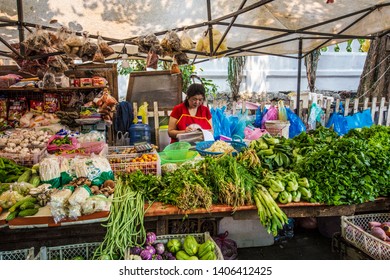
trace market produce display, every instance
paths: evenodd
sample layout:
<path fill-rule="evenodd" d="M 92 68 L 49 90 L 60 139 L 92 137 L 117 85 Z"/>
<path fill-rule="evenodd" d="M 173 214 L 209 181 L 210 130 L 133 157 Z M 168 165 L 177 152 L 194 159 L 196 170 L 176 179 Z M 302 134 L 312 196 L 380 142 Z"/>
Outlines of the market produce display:
<path fill-rule="evenodd" d="M 143 223 L 145 213 L 149 210 L 144 206 L 159 202 L 175 206 L 184 213 L 199 208 L 211 211 L 213 205 L 219 204 L 232 207 L 233 211 L 241 206 L 252 205 L 256 206 L 260 222 L 273 237 L 289 222 L 280 205 L 304 201 L 329 205 L 348 205 L 372 201 L 381 196 L 389 196 L 388 184 L 390 173 L 390 127 L 373 126 L 352 131 L 341 137 L 323 126 L 290 139 L 265 134 L 234 155 L 228 153 L 215 156 L 203 156 L 178 164 L 167 163 L 163 175 L 150 174 L 141 168 L 113 173 L 112 164 L 117 164 L 113 158 L 95 155 L 89 157 L 48 155 L 32 167 L 21 166 L 6 158 L 0 158 L 1 191 L 0 198 L 0 208 L 8 212 L 7 221 L 19 218 L 34 216 L 42 206 L 49 205 L 51 215 L 56 223 L 68 218 L 76 221 L 81 216 L 100 211 L 109 211 L 106 236 L 95 252 L 93 259 L 122 259 L 165 260 L 172 259 L 187 260 L 204 259 L 211 260 L 219 258 L 214 250 L 216 245 L 207 240 L 200 241 L 189 234 L 184 240 L 171 239 L 165 243 L 157 241 L 155 234 L 147 233 Z M 369 223 L 369 233 L 383 241 L 389 242 L 389 226 L 387 222 L 373 223 Z M 144 153 L 130 159 L 128 163 L 149 164 L 159 161 L 156 153 Z M 52 138 L 51 145 L 73 145 L 67 136 Z M 117 151 L 113 156 L 128 156 Z"/>

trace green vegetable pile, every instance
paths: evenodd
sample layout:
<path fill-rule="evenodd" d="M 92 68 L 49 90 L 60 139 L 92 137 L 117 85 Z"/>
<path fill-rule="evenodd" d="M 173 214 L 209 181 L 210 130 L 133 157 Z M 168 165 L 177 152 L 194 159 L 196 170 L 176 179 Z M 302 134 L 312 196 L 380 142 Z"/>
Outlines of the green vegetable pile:
<path fill-rule="evenodd" d="M 351 130 L 348 134 L 343 137 L 331 139 L 329 144 L 313 150 L 302 156 L 295 169 L 301 176 L 306 176 L 310 181 L 310 188 L 312 195 L 310 201 L 315 202 L 321 202 L 331 205 L 356 204 L 374 200 L 380 196 L 388 196 L 390 192 L 389 188 L 390 176 L 390 127 L 380 126 L 374 126 L 370 128 L 364 128 L 360 130 Z"/>

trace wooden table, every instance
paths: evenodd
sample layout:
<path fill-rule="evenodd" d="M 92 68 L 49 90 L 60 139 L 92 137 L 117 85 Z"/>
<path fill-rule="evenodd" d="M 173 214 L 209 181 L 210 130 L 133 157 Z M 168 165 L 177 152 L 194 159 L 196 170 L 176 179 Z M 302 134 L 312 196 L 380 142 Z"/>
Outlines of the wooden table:
<path fill-rule="evenodd" d="M 46 216 L 23 218 L 17 218 L 7 226 L 0 227 L 0 250 L 5 250 L 24 249 L 32 246 L 38 249 L 42 246 L 55 246 L 71 244 L 102 241 L 105 235 L 106 229 L 103 225 L 108 217 L 109 212 L 92 215 L 89 220 L 88 217 L 84 217 L 78 221 L 69 221 L 59 224 L 54 223 L 52 217 Z M 211 232 L 218 229 L 218 221 L 225 217 L 232 217 L 237 220 L 258 220 L 257 209 L 254 205 L 239 207 L 234 209 L 225 205 L 213 205 L 209 211 L 205 209 L 198 209 L 184 212 L 173 206 L 155 202 L 152 206 L 145 205 L 146 210 L 145 219 L 145 227 L 147 230 L 154 231 L 159 235 L 164 234 L 170 234 L 172 221 L 177 221 L 188 222 L 190 228 L 195 231 L 201 232 L 206 230 Z M 304 202 L 285 204 L 280 206 L 289 218 L 308 217 L 318 217 L 347 216 L 356 214 L 388 212 L 390 209 L 390 198 L 380 198 L 372 202 L 369 202 L 357 205 L 341 206 L 329 206 Z"/>

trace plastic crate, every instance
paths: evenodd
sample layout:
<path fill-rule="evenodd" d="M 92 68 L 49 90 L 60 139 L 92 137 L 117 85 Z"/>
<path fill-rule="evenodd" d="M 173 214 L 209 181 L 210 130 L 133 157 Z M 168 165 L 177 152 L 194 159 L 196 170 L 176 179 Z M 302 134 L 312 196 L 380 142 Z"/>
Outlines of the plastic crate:
<path fill-rule="evenodd" d="M 180 234 L 166 235 L 161 235 L 157 236 L 157 241 L 155 242 L 160 242 L 164 244 L 167 244 L 169 240 L 173 239 L 177 239 L 181 241 L 183 243 L 186 236 L 190 235 L 194 237 L 197 241 L 198 243 L 202 243 L 208 240 L 210 240 L 214 243 L 215 247 L 214 251 L 216 256 L 217 256 L 217 260 L 224 260 L 224 258 L 220 249 L 213 239 L 211 237 L 208 231 L 203 233 Z"/>
<path fill-rule="evenodd" d="M 67 245 L 52 247 L 41 247 L 39 256 L 41 260 L 71 260 L 76 258 L 80 258 L 86 260 L 91 260 L 94 254 L 95 250 L 99 247 L 101 243 L 96 242 L 94 243 L 89 243 L 75 244 Z"/>
<path fill-rule="evenodd" d="M 390 260 L 390 244 L 387 243 L 375 237 L 368 232 L 368 223 L 371 221 L 376 221 L 381 223 L 390 221 L 390 213 L 380 213 L 376 214 L 368 214 L 352 216 L 341 216 L 341 226 L 342 236 L 345 240 L 353 245 L 374 259 L 381 260 Z"/>
<path fill-rule="evenodd" d="M 17 164 L 28 167 L 32 167 L 34 164 L 39 163 L 41 159 L 43 159 L 46 155 L 46 148 L 44 148 L 37 153 L 25 155 L 0 152 L 0 157 L 6 158 L 15 161 Z"/>
<path fill-rule="evenodd" d="M 0 260 L 33 260 L 35 259 L 34 252 L 34 248 L 32 247 L 28 249 L 23 249 L 8 251 L 0 251 Z"/>
<path fill-rule="evenodd" d="M 111 168 L 114 173 L 129 173 L 134 172 L 137 170 L 141 170 L 145 174 L 161 175 L 161 162 L 160 158 L 158 154 L 155 150 L 149 153 L 124 153 L 127 149 L 131 149 L 131 146 L 120 146 L 116 147 L 108 147 L 108 153 L 107 158 L 110 164 Z M 132 160 L 138 157 L 144 154 L 157 154 L 157 161 L 141 162 L 132 162 Z"/>
<path fill-rule="evenodd" d="M 221 152 L 214 152 L 204 151 L 207 149 L 211 147 L 215 142 L 216 141 L 201 141 L 203 142 L 198 142 L 196 145 L 196 151 L 198 151 L 201 156 L 216 156 L 224 154 Z M 247 147 L 245 143 L 244 142 L 232 141 L 225 141 L 225 142 L 230 144 L 236 151 L 237 152 L 232 152 L 233 157 L 234 156 L 238 154 L 237 153 L 241 152 L 243 149 Z"/>

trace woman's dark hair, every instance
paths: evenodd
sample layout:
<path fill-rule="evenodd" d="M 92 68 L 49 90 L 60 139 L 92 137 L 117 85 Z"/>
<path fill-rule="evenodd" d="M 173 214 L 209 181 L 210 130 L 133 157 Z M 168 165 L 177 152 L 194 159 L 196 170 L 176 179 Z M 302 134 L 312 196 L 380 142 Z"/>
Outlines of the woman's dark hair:
<path fill-rule="evenodd" d="M 205 89 L 203 85 L 198 83 L 194 83 L 189 86 L 186 92 L 186 98 L 184 102 L 187 107 L 189 106 L 188 99 L 193 96 L 198 95 L 202 95 L 204 100 L 206 98 L 205 93 Z"/>

